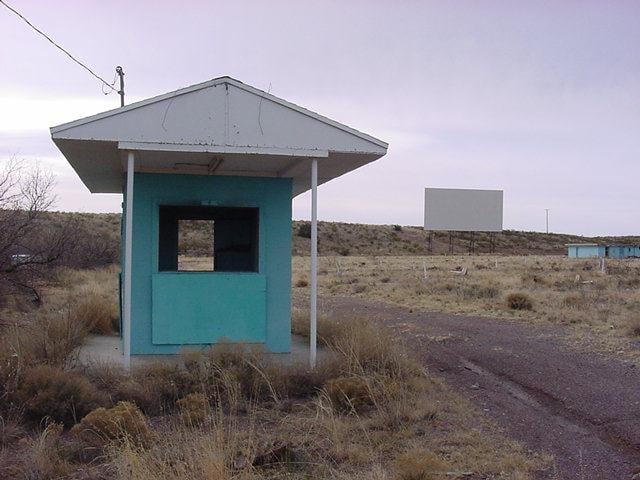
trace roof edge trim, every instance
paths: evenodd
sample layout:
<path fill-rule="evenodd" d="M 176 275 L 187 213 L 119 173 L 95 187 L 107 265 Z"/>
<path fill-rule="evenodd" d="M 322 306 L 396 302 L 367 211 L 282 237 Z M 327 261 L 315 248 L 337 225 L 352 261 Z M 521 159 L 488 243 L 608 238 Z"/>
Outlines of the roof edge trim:
<path fill-rule="evenodd" d="M 209 145 L 201 144 L 184 144 L 141 142 L 128 142 L 120 141 L 118 144 L 118 149 L 123 150 L 185 152 L 211 153 L 228 154 L 249 154 L 272 155 L 317 158 L 325 158 L 329 156 L 329 150 L 311 149 L 301 149 L 270 147 L 244 146 Z"/>

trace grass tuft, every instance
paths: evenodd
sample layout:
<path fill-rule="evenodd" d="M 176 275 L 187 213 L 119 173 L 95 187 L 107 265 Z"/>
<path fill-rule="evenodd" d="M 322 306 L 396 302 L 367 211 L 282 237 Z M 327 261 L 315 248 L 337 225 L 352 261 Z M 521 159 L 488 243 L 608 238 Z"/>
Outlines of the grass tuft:
<path fill-rule="evenodd" d="M 533 304 L 531 298 L 527 294 L 520 292 L 508 294 L 506 301 L 509 308 L 513 310 L 532 310 Z"/>

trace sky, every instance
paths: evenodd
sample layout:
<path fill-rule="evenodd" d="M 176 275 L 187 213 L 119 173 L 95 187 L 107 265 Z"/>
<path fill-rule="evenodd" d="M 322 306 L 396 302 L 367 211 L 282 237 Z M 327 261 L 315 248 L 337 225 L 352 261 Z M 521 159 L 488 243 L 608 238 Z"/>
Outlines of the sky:
<path fill-rule="evenodd" d="M 162 1 L 48 1 L 5 0 L 111 83 L 116 65 L 124 66 L 128 103 L 226 74 L 390 143 L 388 154 L 378 161 L 319 187 L 319 216 L 321 220 L 387 224 L 422 225 L 425 187 L 504 189 L 504 228 L 543 231 L 548 207 L 551 231 L 592 235 L 638 234 L 640 195 L 640 1 L 346 1 L 174 2 Z M 56 209 L 67 211 L 109 212 L 120 211 L 121 195 L 90 194 L 50 139 L 48 127 L 119 106 L 117 95 L 103 95 L 100 83 L 0 4 L 0 163 L 15 158 L 40 164 L 56 174 Z M 310 198 L 306 193 L 293 200 L 294 219 L 309 218 Z"/>

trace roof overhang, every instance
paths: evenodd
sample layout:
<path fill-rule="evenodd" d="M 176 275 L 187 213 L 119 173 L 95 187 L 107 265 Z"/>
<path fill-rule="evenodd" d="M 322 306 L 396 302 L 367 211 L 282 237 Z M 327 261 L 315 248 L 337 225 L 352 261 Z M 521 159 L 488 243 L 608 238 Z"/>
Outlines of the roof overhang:
<path fill-rule="evenodd" d="M 228 77 L 224 77 L 51 128 L 52 139 L 92 193 L 121 193 L 123 188 L 126 152 L 135 152 L 135 172 L 172 173 L 292 178 L 294 196 L 310 189 L 310 166 L 312 158 L 318 159 L 318 184 L 324 183 L 378 159 L 386 154 L 387 143 Z"/>

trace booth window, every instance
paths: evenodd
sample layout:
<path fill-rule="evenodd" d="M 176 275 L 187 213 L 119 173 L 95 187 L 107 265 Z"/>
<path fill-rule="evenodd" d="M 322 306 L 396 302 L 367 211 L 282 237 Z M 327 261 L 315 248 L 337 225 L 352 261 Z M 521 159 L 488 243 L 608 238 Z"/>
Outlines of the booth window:
<path fill-rule="evenodd" d="M 200 206 L 159 206 L 159 271 L 207 271 L 230 272 L 258 272 L 258 208 L 248 208 Z"/>

